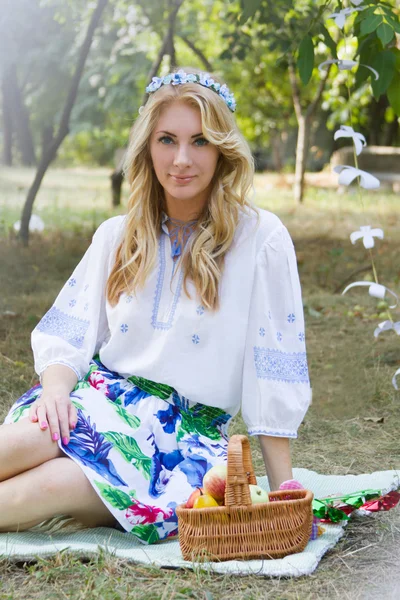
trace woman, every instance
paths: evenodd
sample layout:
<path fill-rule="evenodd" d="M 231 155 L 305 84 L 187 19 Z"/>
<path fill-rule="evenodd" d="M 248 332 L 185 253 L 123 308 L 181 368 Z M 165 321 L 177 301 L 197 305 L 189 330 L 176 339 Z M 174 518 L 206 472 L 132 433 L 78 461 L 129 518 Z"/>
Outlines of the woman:
<path fill-rule="evenodd" d="M 0 531 L 25 530 L 57 515 L 69 515 L 89 527 L 114 525 L 148 543 L 177 534 L 176 505 L 185 501 L 211 467 L 226 460 L 228 423 L 240 408 L 250 434 L 259 436 L 271 490 L 292 477 L 289 438 L 294 438 L 310 401 L 301 294 L 293 245 L 286 228 L 276 216 L 251 204 L 246 195 L 252 186 L 254 167 L 251 153 L 234 120 L 235 100 L 227 87 L 203 72 L 188 68 L 154 80 L 146 89 L 150 95 L 134 125 L 126 162 L 126 175 L 131 189 L 127 214 L 107 219 L 94 234 L 91 245 L 51 307 L 32 332 L 32 348 L 40 383 L 14 402 L 0 431 Z"/>

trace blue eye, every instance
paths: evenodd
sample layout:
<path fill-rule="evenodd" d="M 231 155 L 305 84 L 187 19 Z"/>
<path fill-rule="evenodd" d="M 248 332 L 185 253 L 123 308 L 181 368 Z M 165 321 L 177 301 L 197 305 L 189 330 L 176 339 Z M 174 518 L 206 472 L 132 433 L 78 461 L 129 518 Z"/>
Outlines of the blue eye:
<path fill-rule="evenodd" d="M 201 142 L 206 142 L 201 144 L 200 143 L 199 147 L 202 147 L 208 144 L 210 142 L 204 138 L 198 138 L 194 141 L 196 142 L 200 141 Z M 169 140 L 173 141 L 171 137 L 169 136 L 163 136 L 159 138 L 160 139 L 158 140 L 164 144 L 163 140 Z M 170 145 L 169 143 L 165 145 Z"/>

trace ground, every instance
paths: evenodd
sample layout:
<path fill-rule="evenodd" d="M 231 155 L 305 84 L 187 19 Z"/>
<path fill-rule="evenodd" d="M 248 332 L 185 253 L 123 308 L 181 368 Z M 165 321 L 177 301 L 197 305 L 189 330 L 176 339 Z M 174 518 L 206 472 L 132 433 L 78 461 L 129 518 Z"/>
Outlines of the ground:
<path fill-rule="evenodd" d="M 400 447 L 398 441 L 400 394 L 392 387 L 391 378 L 400 364 L 399 337 L 393 332 L 387 332 L 374 339 L 373 333 L 377 324 L 386 318 L 386 309 L 363 290 L 353 290 L 344 296 L 340 293 L 348 282 L 371 278 L 370 257 L 360 241 L 353 247 L 348 236 L 362 224 L 384 228 L 385 238 L 372 250 L 380 281 L 399 293 L 400 285 L 398 198 L 389 193 L 371 192 L 365 195 L 363 209 L 355 190 L 346 196 L 333 190 L 308 186 L 304 205 L 295 208 L 287 182 L 280 176 L 257 175 L 255 182 L 257 204 L 278 214 L 289 229 L 296 245 L 305 309 L 308 358 L 313 391 L 313 403 L 292 446 L 294 465 L 329 474 L 361 473 L 400 468 Z M 80 560 L 67 553 L 61 553 L 54 558 L 19 564 L 0 559 L 0 599 L 49 599 L 55 597 L 101 599 L 137 598 L 141 600 L 194 598 L 208 600 L 342 598 L 358 599 L 399 598 L 400 511 L 396 509 L 367 519 L 357 518 L 349 524 L 341 541 L 325 556 L 312 576 L 291 580 L 212 576 L 202 571 L 190 572 L 163 570 L 130 564 L 103 554 L 89 561 Z M 108 171 L 101 169 L 52 170 L 46 178 L 34 211 L 42 217 L 46 225 L 44 236 L 32 235 L 29 248 L 22 248 L 11 227 L 18 218 L 33 171 L 5 169 L 0 173 L 0 280 L 3 286 L 0 301 L 0 423 L 10 406 L 36 379 L 30 347 L 29 333 L 52 302 L 90 242 L 91 234 L 101 221 L 126 209 L 126 189 L 122 209 L 110 210 Z M 257 440 L 252 439 L 253 458 L 257 474 L 264 474 Z M 245 432 L 244 423 L 237 417 L 230 432 Z M 394 309 L 393 320 L 400 320 Z"/>

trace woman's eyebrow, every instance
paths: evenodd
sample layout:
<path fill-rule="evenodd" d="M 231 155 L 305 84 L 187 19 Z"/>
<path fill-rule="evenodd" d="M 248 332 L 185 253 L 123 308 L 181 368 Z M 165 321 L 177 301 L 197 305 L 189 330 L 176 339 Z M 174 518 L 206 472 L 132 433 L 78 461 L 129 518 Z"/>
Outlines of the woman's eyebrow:
<path fill-rule="evenodd" d="M 177 137 L 176 134 L 170 133 L 172 132 L 164 131 L 159 131 L 155 133 L 164 133 L 173 137 Z M 195 133 L 192 137 L 191 135 L 192 138 L 198 137 L 203 135 L 203 133 L 201 132 L 196 134 Z"/>

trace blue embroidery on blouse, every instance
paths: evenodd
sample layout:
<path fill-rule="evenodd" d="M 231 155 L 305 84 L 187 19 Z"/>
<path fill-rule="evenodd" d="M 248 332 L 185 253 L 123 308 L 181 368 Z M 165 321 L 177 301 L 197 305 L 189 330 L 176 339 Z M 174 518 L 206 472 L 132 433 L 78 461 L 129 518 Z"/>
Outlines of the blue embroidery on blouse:
<path fill-rule="evenodd" d="M 292 313 L 288 315 L 287 320 L 289 323 L 293 323 L 295 320 L 295 315 Z"/>
<path fill-rule="evenodd" d="M 260 327 L 259 331 L 259 335 L 263 337 L 265 336 L 265 328 L 261 327 Z"/>
<path fill-rule="evenodd" d="M 76 305 L 76 301 L 77 300 L 73 299 L 69 302 L 69 306 L 72 308 Z"/>
<path fill-rule="evenodd" d="M 281 332 L 277 332 L 276 337 L 279 342 L 282 341 L 283 337 Z"/>
<path fill-rule="evenodd" d="M 90 321 L 71 316 L 65 313 L 53 306 L 43 317 L 36 327 L 40 331 L 49 335 L 57 336 L 63 339 L 76 348 L 82 348 L 85 335 L 90 325 Z"/>
<path fill-rule="evenodd" d="M 74 278 L 70 278 L 69 282 L 68 280 L 68 284 L 71 288 L 72 287 L 76 285 L 76 279 Z"/>
<path fill-rule="evenodd" d="M 306 356 L 306 352 L 299 352 L 287 353 L 279 350 L 268 348 L 254 347 L 254 356 L 257 378 L 275 380 L 291 383 L 309 383 L 308 369 Z"/>
<path fill-rule="evenodd" d="M 89 287 L 89 284 L 86 284 L 84 288 L 84 292 L 86 292 Z"/>
<path fill-rule="evenodd" d="M 192 337 L 192 339 L 193 343 L 198 344 L 200 340 L 199 336 L 196 334 L 195 333 Z"/>
<path fill-rule="evenodd" d="M 89 303 L 86 303 L 84 307 L 84 311 L 87 311 L 89 307 Z"/>
<path fill-rule="evenodd" d="M 196 312 L 198 313 L 196 314 L 203 315 L 205 311 L 205 310 L 204 306 L 200 305 L 199 307 L 198 305 Z"/>
<path fill-rule="evenodd" d="M 302 342 L 305 340 L 305 336 L 304 332 L 300 332 L 298 335 L 299 340 Z"/>
<path fill-rule="evenodd" d="M 268 314 L 268 318 L 271 320 L 272 319 L 271 312 L 269 309 Z"/>
<path fill-rule="evenodd" d="M 182 270 L 180 273 L 172 305 L 169 314 L 168 322 L 158 320 L 158 314 L 166 269 L 165 248 L 165 243 L 166 237 L 161 235 L 159 241 L 159 256 L 160 264 L 154 300 L 153 305 L 153 309 L 151 323 L 153 328 L 167 330 L 171 328 L 176 309 L 180 296 L 184 274 Z"/>
<path fill-rule="evenodd" d="M 249 435 L 268 435 L 280 437 L 296 438 L 297 434 L 292 432 L 286 431 L 279 431 L 279 432 L 266 428 L 256 429 L 251 427 L 248 431 Z"/>
<path fill-rule="evenodd" d="M 128 330 L 128 326 L 125 322 L 124 324 L 121 324 L 120 329 L 122 333 L 126 333 Z"/>
<path fill-rule="evenodd" d="M 126 303 L 130 303 L 133 299 L 133 296 L 129 295 L 126 297 Z"/>

